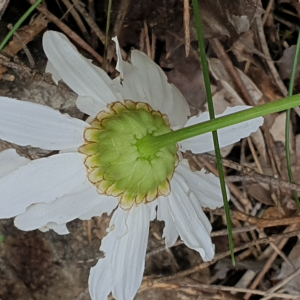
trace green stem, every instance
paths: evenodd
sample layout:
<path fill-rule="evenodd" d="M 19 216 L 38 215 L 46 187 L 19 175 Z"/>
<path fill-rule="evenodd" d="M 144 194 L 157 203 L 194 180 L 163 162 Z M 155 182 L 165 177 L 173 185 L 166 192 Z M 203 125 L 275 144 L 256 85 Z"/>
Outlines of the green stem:
<path fill-rule="evenodd" d="M 204 35 L 202 26 L 203 22 L 198 0 L 192 0 L 194 11 L 194 16 L 195 20 L 199 46 L 200 50 L 200 54 L 205 86 L 207 97 L 208 107 L 210 119 L 215 119 L 215 115 L 210 83 L 209 74 L 209 69 L 205 51 Z M 229 206 L 226 189 L 224 169 L 223 168 L 222 159 L 217 131 L 213 131 L 212 133 L 217 162 L 217 168 L 218 168 L 220 184 L 222 193 L 224 206 L 226 214 L 228 232 L 230 249 L 231 249 L 231 254 L 233 265 L 235 265 L 234 248 L 233 236 L 232 231 L 232 225 Z"/>
<path fill-rule="evenodd" d="M 201 123 L 197 124 L 174 131 L 162 135 L 150 137 L 145 138 L 141 146 L 147 148 L 151 148 L 156 151 L 166 146 L 203 134 L 246 121 L 259 117 L 278 112 L 286 110 L 300 105 L 300 93 L 277 101 L 250 108 L 245 110 L 228 115 Z"/>
<path fill-rule="evenodd" d="M 292 184 L 294 182 L 293 175 L 291 167 L 291 163 L 290 142 L 290 127 L 291 109 L 288 109 L 286 112 L 285 136 L 285 138 L 286 160 L 288 173 L 289 180 Z M 300 32 L 299 30 L 298 36 L 296 50 L 294 59 L 292 72 L 290 81 L 289 85 L 288 96 L 292 96 L 293 94 L 293 90 L 296 77 L 297 73 L 298 66 L 300 54 Z M 300 203 L 297 191 L 293 191 L 293 194 L 296 201 L 299 209 L 300 209 Z"/>
<path fill-rule="evenodd" d="M 38 0 L 35 4 L 30 7 L 25 13 L 18 21 L 10 31 L 6 37 L 4 39 L 0 45 L 0 53 L 1 53 L 3 49 L 9 40 L 13 35 L 16 31 L 21 25 L 28 17 L 37 6 L 42 3 L 43 0 Z"/>

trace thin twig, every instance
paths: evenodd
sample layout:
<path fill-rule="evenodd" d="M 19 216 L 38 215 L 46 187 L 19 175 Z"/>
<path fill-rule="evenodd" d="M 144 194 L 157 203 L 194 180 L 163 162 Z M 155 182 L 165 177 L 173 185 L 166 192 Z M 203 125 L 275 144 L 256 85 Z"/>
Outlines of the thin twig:
<path fill-rule="evenodd" d="M 300 274 L 300 268 L 298 268 L 291 274 L 286 278 L 277 284 L 273 287 L 268 290 L 265 294 L 265 298 L 264 296 L 261 300 L 267 300 L 273 297 L 274 292 L 275 292 L 291 280 Z"/>
<path fill-rule="evenodd" d="M 183 17 L 184 27 L 185 45 L 185 54 L 187 58 L 189 56 L 191 39 L 190 30 L 190 11 L 189 0 L 184 0 Z"/>
<path fill-rule="evenodd" d="M 11 0 L 3 0 L 5 1 L 0 1 L 0 21 L 2 17 L 10 1 Z"/>
<path fill-rule="evenodd" d="M 68 36 L 74 41 L 82 48 L 92 55 L 100 64 L 102 63 L 103 59 L 97 52 L 82 39 L 73 31 L 65 24 L 61 21 L 54 15 L 48 11 L 49 10 L 45 7 L 41 5 L 37 7 L 37 11 L 38 10 L 57 26 Z M 36 1 L 32 0 L 27 0 L 29 1 L 29 3 L 33 5 Z"/>
<path fill-rule="evenodd" d="M 244 232 L 248 232 L 252 230 L 255 230 L 257 227 L 253 225 L 249 226 L 245 226 L 241 228 L 234 228 L 233 230 L 233 234 L 239 234 Z M 167 249 L 166 246 L 162 246 L 155 249 L 148 253 L 147 253 L 146 257 L 147 259 L 154 255 L 158 254 L 158 253 L 166 250 Z M 223 236 L 227 236 L 228 234 L 228 233 L 227 229 L 223 229 L 225 230 L 222 230 L 214 232 L 211 233 L 211 237 Z M 172 246 L 173 248 L 184 243 L 182 241 L 178 241 L 177 243 Z"/>
<path fill-rule="evenodd" d="M 251 225 L 255 225 L 259 228 L 266 228 L 278 226 L 285 226 L 295 224 L 300 224 L 300 215 L 278 219 L 268 219 L 260 218 L 243 213 L 245 212 L 234 210 L 236 211 L 230 211 L 231 215 L 231 218 L 240 220 L 241 221 L 247 222 Z M 212 212 L 217 215 L 224 215 L 224 209 L 216 209 Z M 205 211 L 208 209 L 204 209 Z"/>
<path fill-rule="evenodd" d="M 250 150 L 253 157 L 258 170 L 260 174 L 263 174 L 263 170 L 260 163 L 256 153 L 254 147 L 251 137 L 248 137 L 247 139 Z"/>
<path fill-rule="evenodd" d="M 231 251 L 229 250 L 224 252 L 216 254 L 213 260 L 207 262 L 203 262 L 197 265 L 191 269 L 180 272 L 174 275 L 163 277 L 159 277 L 155 278 L 145 277 L 144 280 L 147 280 L 151 284 L 173 280 L 184 277 L 188 275 L 192 274 L 206 268 L 215 263 L 221 259 L 230 255 L 231 255 Z M 289 238 L 296 236 L 300 234 L 300 230 L 294 230 L 296 231 L 291 231 L 284 233 L 268 236 L 270 237 L 262 238 L 258 239 L 242 245 L 234 248 L 234 252 L 237 252 L 259 244 L 263 244 L 265 243 L 269 244 L 271 242 L 275 242 L 279 240 L 285 241 Z"/>
<path fill-rule="evenodd" d="M 151 40 L 151 59 L 154 60 L 155 60 L 156 46 L 156 37 L 152 29 Z"/>
<path fill-rule="evenodd" d="M 201 156 L 197 156 L 191 155 L 190 157 L 197 163 L 199 164 L 199 160 L 203 163 L 208 170 L 214 174 L 214 175 L 219 176 L 218 173 L 219 175 L 218 171 L 215 166 L 205 159 L 204 160 Z M 242 197 L 242 193 L 240 191 L 234 184 L 227 182 L 227 186 L 228 186 L 232 194 L 238 199 L 239 199 Z M 236 202 L 235 198 L 232 198 L 232 201 L 238 210 L 239 209 L 240 211 L 244 211 L 244 209 L 242 205 L 237 201 Z"/>
<path fill-rule="evenodd" d="M 83 17 L 87 23 L 97 36 L 102 43 L 104 46 L 105 44 L 105 35 L 101 30 L 93 19 L 88 13 L 84 7 L 82 3 L 79 2 L 79 0 L 72 0 L 76 8 L 80 13 Z"/>
<path fill-rule="evenodd" d="M 288 94 L 287 90 L 279 75 L 277 70 L 272 59 L 271 58 L 265 35 L 263 27 L 263 23 L 262 21 L 261 14 L 257 13 L 254 19 L 254 24 L 256 27 L 261 48 L 262 52 L 268 57 L 271 59 L 266 59 L 266 64 L 267 64 L 271 73 L 272 78 L 284 97 L 286 97 Z"/>
<path fill-rule="evenodd" d="M 233 64 L 223 46 L 217 38 L 214 38 L 210 40 L 210 44 L 216 53 L 218 57 L 222 62 L 229 74 L 233 79 L 236 84 L 237 88 L 240 92 L 247 105 L 255 106 L 255 104 L 253 100 L 245 86 L 242 80 Z"/>
<path fill-rule="evenodd" d="M 260 272 L 252 283 L 250 287 L 250 289 L 256 289 L 256 288 L 262 280 L 265 275 L 272 265 L 277 256 L 277 252 L 273 252 L 271 256 L 268 259 L 264 267 Z M 284 236 L 284 238 L 279 242 L 277 246 L 280 250 L 284 247 L 288 240 L 291 236 Z M 292 232 L 297 232 L 299 229 L 299 224 L 294 224 L 290 226 L 289 226 L 282 235 L 282 236 L 291 231 L 288 230 L 293 230 L 297 229 L 298 230 Z M 251 296 L 251 294 L 249 293 L 244 296 L 244 300 L 248 300 Z"/>
<path fill-rule="evenodd" d="M 146 21 L 144 21 L 144 32 L 145 36 L 146 48 L 146 52 L 149 57 L 151 57 L 151 53 L 150 40 L 149 35 L 148 26 Z"/>
<path fill-rule="evenodd" d="M 115 36 L 119 36 L 124 23 L 125 19 L 129 6 L 131 0 L 121 0 L 120 6 L 119 7 L 118 14 L 116 18 L 113 30 L 113 35 Z"/>
<path fill-rule="evenodd" d="M 255 171 L 255 170 L 248 167 L 243 166 L 237 163 L 227 159 L 223 159 L 223 165 L 230 168 L 234 169 L 246 175 L 247 176 L 243 176 L 243 180 L 245 181 L 249 181 L 265 183 L 278 187 L 283 188 L 290 190 L 295 190 L 300 192 L 300 185 L 292 183 L 269 176 L 261 174 Z M 203 158 L 212 163 L 216 163 L 216 159 L 214 156 L 204 153 L 206 154 L 197 154 L 197 156 L 203 157 Z"/>
<path fill-rule="evenodd" d="M 13 33 L 15 34 L 14 35 L 18 41 L 20 45 L 23 49 L 27 57 L 30 64 L 31 68 L 33 68 L 35 67 L 35 63 L 33 58 L 26 44 L 20 36 L 17 31 Z M 11 24 L 9 24 L 7 25 L 8 29 L 12 30 L 13 29 L 13 25 Z"/>
<path fill-rule="evenodd" d="M 61 0 L 69 11 L 76 22 L 79 28 L 82 33 L 86 38 L 87 39 L 89 38 L 89 34 L 85 26 L 76 10 L 74 9 L 74 5 L 71 4 L 69 0 Z"/>
<path fill-rule="evenodd" d="M 88 10 L 90 15 L 92 19 L 96 22 L 96 15 L 95 8 L 95 4 L 94 0 L 89 0 L 88 3 Z M 91 37 L 90 39 L 92 47 L 95 49 L 98 47 L 98 43 L 97 36 L 94 32 L 91 33 Z"/>
<path fill-rule="evenodd" d="M 0 55 L 0 64 L 8 68 L 14 69 L 15 70 L 24 72 L 28 74 L 31 74 L 32 70 L 26 66 L 22 66 L 15 63 L 11 62 L 8 60 L 3 57 L 5 56 Z"/>
<path fill-rule="evenodd" d="M 16 31 L 18 35 L 26 45 L 31 41 L 41 32 L 46 28 L 47 28 L 48 21 L 43 14 L 38 14 L 31 23 L 20 28 Z M 4 53 L 11 57 L 15 56 L 23 47 L 22 43 L 20 43 L 14 38 L 7 44 L 3 50 L 3 54 Z"/>
<path fill-rule="evenodd" d="M 131 0 L 121 0 L 120 6 L 119 7 L 118 14 L 115 21 L 114 25 L 113 32 L 112 36 L 115 36 L 120 37 L 121 32 L 125 19 Z M 111 62 L 112 58 L 116 56 L 115 53 L 116 53 L 115 48 L 115 43 L 112 43 L 108 49 L 107 56 L 107 60 Z M 126 52 L 125 54 L 121 48 L 122 55 L 125 56 Z"/>
<path fill-rule="evenodd" d="M 262 21 L 262 25 L 265 25 L 265 23 L 268 17 L 273 5 L 274 5 L 274 0 L 270 0 L 265 11 Z"/>
<path fill-rule="evenodd" d="M 237 293 L 249 293 L 253 295 L 259 295 L 264 296 L 266 292 L 255 289 L 240 288 L 236 287 L 217 285 L 213 285 L 205 284 L 198 282 L 194 284 L 188 283 L 183 282 L 182 284 L 178 283 L 164 283 L 166 282 L 160 283 L 162 282 L 150 284 L 148 282 L 144 282 L 141 287 L 141 288 L 138 293 L 151 289 L 159 289 L 157 288 L 166 289 L 176 290 L 181 289 L 188 289 L 190 288 L 198 290 L 208 290 L 225 291 Z M 280 293 L 274 293 L 270 296 L 285 299 L 299 299 L 300 295 L 292 295 Z M 260 300 L 265 299 L 264 297 Z"/>

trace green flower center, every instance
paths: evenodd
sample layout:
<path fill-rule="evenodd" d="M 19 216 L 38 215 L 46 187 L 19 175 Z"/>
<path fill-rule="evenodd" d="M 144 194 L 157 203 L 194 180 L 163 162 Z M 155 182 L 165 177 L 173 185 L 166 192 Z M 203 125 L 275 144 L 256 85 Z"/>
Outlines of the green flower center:
<path fill-rule="evenodd" d="M 89 180 L 95 185 L 100 193 L 119 197 L 120 205 L 125 209 L 129 209 L 135 204 L 151 202 L 161 195 L 167 196 L 170 192 L 170 180 L 178 163 L 177 150 L 176 144 L 164 147 L 156 151 L 152 151 L 143 145 L 143 140 L 150 136 L 155 136 L 167 133 L 171 131 L 167 116 L 157 111 L 154 111 L 148 104 L 139 102 L 137 103 L 126 99 L 124 103 L 118 102 L 113 103 L 108 107 L 108 111 L 101 111 L 91 123 L 91 126 L 85 130 L 84 135 L 86 143 L 78 149 L 79 151 L 87 156 L 85 160 Z"/>

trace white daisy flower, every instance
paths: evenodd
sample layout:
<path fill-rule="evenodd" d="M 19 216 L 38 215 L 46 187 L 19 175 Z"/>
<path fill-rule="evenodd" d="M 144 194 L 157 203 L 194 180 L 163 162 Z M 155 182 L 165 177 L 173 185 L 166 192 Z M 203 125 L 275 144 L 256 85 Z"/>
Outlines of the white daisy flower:
<path fill-rule="evenodd" d="M 3 151 L 0 155 L 0 218 L 15 217 L 15 225 L 22 230 L 54 230 L 60 234 L 68 233 L 66 223 L 77 218 L 85 220 L 114 211 L 106 237 L 102 241 L 100 250 L 106 255 L 91 270 L 89 281 L 90 294 L 93 300 L 105 300 L 110 293 L 118 300 L 132 300 L 140 287 L 143 276 L 150 221 L 156 218 L 165 222 L 163 234 L 167 247 L 173 246 L 179 236 L 187 246 L 199 252 L 205 262 L 214 258 L 214 246 L 210 238 L 211 226 L 201 207 L 217 208 L 223 205 L 218 178 L 204 171 L 192 172 L 186 160 L 179 160 L 178 149 L 200 153 L 213 150 L 212 134 L 206 134 L 166 147 L 155 152 L 146 149 L 142 151 L 139 142 L 147 135 L 159 135 L 180 128 L 209 120 L 208 113 L 188 119 L 190 112 L 187 103 L 177 88 L 167 82 L 166 76 L 160 68 L 142 52 L 134 50 L 131 54 L 131 63 L 123 62 L 117 42 L 118 60 L 117 68 L 122 76 L 111 81 L 106 73 L 81 55 L 64 35 L 49 31 L 44 34 L 43 47 L 49 60 L 47 71 L 52 73 L 56 82 L 61 79 L 78 94 L 77 107 L 83 112 L 90 115 L 89 122 L 81 121 L 42 105 L 4 97 L 0 97 L 0 139 L 23 146 L 29 145 L 50 150 L 60 150 L 59 154 L 31 161 L 17 155 L 14 150 Z M 219 130 L 221 148 L 234 143 L 256 131 L 263 122 L 262 118 L 249 121 Z M 228 108 L 223 115 L 247 108 L 247 107 Z"/>

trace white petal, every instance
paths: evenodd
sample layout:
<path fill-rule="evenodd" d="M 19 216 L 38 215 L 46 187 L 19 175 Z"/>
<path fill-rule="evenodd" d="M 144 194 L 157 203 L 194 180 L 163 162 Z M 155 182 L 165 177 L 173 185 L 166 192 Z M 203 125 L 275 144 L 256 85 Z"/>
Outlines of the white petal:
<path fill-rule="evenodd" d="M 171 182 L 171 187 L 172 191 L 171 195 L 167 197 L 170 211 L 171 214 L 178 232 L 181 238 L 188 247 L 199 252 L 205 262 L 213 259 L 215 253 L 214 250 L 214 246 L 210 238 L 211 226 L 207 218 L 203 212 L 197 200 L 192 193 L 189 198 L 187 194 L 189 193 L 188 187 L 183 178 L 175 172 Z"/>
<path fill-rule="evenodd" d="M 165 197 L 160 197 L 158 200 L 158 204 L 157 219 L 165 222 L 165 226 L 163 232 L 163 236 L 161 237 L 165 238 L 165 243 L 167 247 L 171 247 L 175 244 L 177 240 L 179 235 L 172 217 L 169 210 L 169 206 Z"/>
<path fill-rule="evenodd" d="M 192 192 L 189 197 L 195 212 L 196 212 L 197 215 L 199 220 L 201 220 L 204 227 L 208 233 L 210 234 L 212 227 L 207 217 L 203 211 L 200 203 L 196 197 Z M 211 239 L 208 253 L 209 252 L 212 250 L 214 256 L 214 246 L 211 242 Z"/>
<path fill-rule="evenodd" d="M 151 213 L 151 209 L 147 205 L 142 204 L 133 208 L 129 212 L 125 212 L 122 208 L 118 208 L 114 214 L 110 224 L 110 233 L 104 238 L 100 249 L 105 252 L 105 258 L 99 260 L 98 264 L 92 269 L 89 282 L 91 295 L 93 300 L 100 300 L 105 299 L 110 290 L 107 287 L 101 284 L 100 280 L 104 280 L 105 283 L 110 285 L 114 297 L 119 300 L 132 300 L 136 294 L 141 284 L 144 270 L 145 258 L 146 251 L 149 232 L 149 221 Z"/>
<path fill-rule="evenodd" d="M 92 300 L 102 300 L 107 299 L 107 297 L 113 288 L 114 282 L 113 276 L 114 272 L 118 272 L 118 270 L 113 270 L 112 261 L 114 258 L 114 252 L 118 239 L 125 235 L 128 231 L 126 224 L 127 217 L 129 212 L 122 209 L 118 208 L 114 213 L 110 222 L 110 226 L 108 230 L 108 234 L 102 241 L 100 250 L 104 252 L 106 258 L 99 259 L 98 263 L 90 270 L 89 283 L 89 290 Z"/>
<path fill-rule="evenodd" d="M 56 232 L 56 233 L 61 235 L 65 235 L 70 233 L 67 227 L 66 228 L 66 224 L 61 224 L 59 225 L 53 222 L 50 222 L 44 226 L 38 229 L 41 230 L 39 231 L 45 232 L 49 231 L 51 229 Z"/>
<path fill-rule="evenodd" d="M 53 222 L 59 225 L 64 224 L 81 216 L 100 206 L 104 203 L 103 207 L 103 211 L 105 211 L 105 203 L 115 198 L 104 195 L 99 195 L 96 188 L 86 179 L 83 183 L 75 187 L 75 189 L 68 194 L 61 197 L 50 203 L 40 203 L 34 204 L 27 208 L 26 212 L 20 215 L 15 218 L 15 226 L 26 231 L 36 229 L 45 226 L 48 222 Z"/>
<path fill-rule="evenodd" d="M 223 206 L 223 199 L 221 191 L 220 182 L 218 177 L 211 173 L 207 173 L 203 168 L 201 171 L 192 172 L 190 168 L 186 159 L 183 159 L 179 164 L 176 169 L 176 173 L 180 174 L 184 178 L 188 185 L 190 190 L 197 198 L 202 207 L 208 207 L 212 209 L 218 208 Z M 226 185 L 227 190 L 228 200 L 230 197 L 230 193 Z"/>
<path fill-rule="evenodd" d="M 46 65 L 45 72 L 46 73 L 50 73 L 52 76 L 52 80 L 57 84 L 59 83 L 57 82 L 61 80 L 61 77 L 60 76 L 50 61 L 48 61 Z"/>
<path fill-rule="evenodd" d="M 7 175 L 13 171 L 30 162 L 30 160 L 24 157 L 18 155 L 15 149 L 9 149 L 2 151 L 0 154 L 0 178 L 1 178 Z"/>
<path fill-rule="evenodd" d="M 5 97 L 0 97 L 0 138 L 7 141 L 23 146 L 29 145 L 45 149 L 54 150 L 77 148 L 84 143 L 83 132 L 88 125 L 87 123 L 78 119 L 69 116 L 46 106 L 30 102 L 22 101 Z"/>
<path fill-rule="evenodd" d="M 129 232 L 117 241 L 114 251 L 114 257 L 112 258 L 112 262 L 114 274 L 114 284 L 112 293 L 115 298 L 119 300 L 132 300 L 140 287 L 142 281 L 145 264 L 145 258 L 148 241 L 150 216 L 149 206 L 142 204 L 131 209 L 128 215 L 126 224 Z"/>
<path fill-rule="evenodd" d="M 103 110 L 107 108 L 102 106 L 104 105 L 99 102 L 99 101 L 87 96 L 78 96 L 76 100 L 76 105 L 78 109 L 86 114 L 87 114 L 93 118 L 95 118 L 98 113 Z M 87 120 L 86 120 L 87 122 L 89 121 Z"/>
<path fill-rule="evenodd" d="M 24 212 L 29 205 L 42 202 L 47 203 L 51 202 L 60 197 L 69 193 L 78 185 L 86 180 L 86 170 L 83 163 L 84 157 L 78 153 L 65 153 L 32 161 L 4 177 L 0 179 L 0 218 L 7 218 L 15 216 Z"/>
<path fill-rule="evenodd" d="M 140 51 L 134 50 L 131 54 L 131 58 L 132 64 L 123 61 L 121 64 L 120 60 L 123 58 L 118 57 L 118 61 L 119 71 L 123 73 L 124 80 L 120 81 L 120 78 L 114 79 L 115 88 L 121 93 L 124 99 L 130 99 L 137 102 L 145 102 L 150 104 L 154 110 L 157 110 L 168 115 L 172 127 L 179 126 L 183 126 L 187 120 L 187 118 L 190 114 L 189 106 L 183 96 L 175 86 L 167 82 L 167 78 L 161 68 L 156 64 L 146 55 Z"/>
<path fill-rule="evenodd" d="M 262 117 L 254 119 L 237 124 L 218 130 L 218 132 L 220 147 L 224 147 L 233 144 L 243 138 L 249 136 L 253 132 L 257 131 L 259 127 L 263 124 L 264 120 Z M 211 132 L 205 134 L 188 139 L 179 143 L 181 150 L 185 151 L 190 150 L 195 153 L 202 153 L 214 150 L 213 140 Z M 209 120 L 209 112 L 204 112 L 199 116 L 195 116 L 190 118 L 187 122 L 184 127 L 187 127 L 192 125 L 201 123 Z M 227 115 L 250 108 L 250 106 L 236 106 L 234 107 L 229 107 L 221 114 L 216 116 L 217 118 L 223 116 Z"/>
<path fill-rule="evenodd" d="M 111 267 L 110 260 L 106 258 L 102 258 L 104 259 L 99 259 L 98 263 L 93 267 L 90 270 L 89 281 L 88 279 L 89 292 L 92 300 L 104 300 L 108 299 L 108 296 L 111 292 L 113 284 L 112 272 Z M 110 250 L 113 251 L 113 248 Z"/>
<path fill-rule="evenodd" d="M 152 201 L 154 202 L 147 203 L 147 204 L 149 211 L 149 220 L 152 221 L 156 218 L 156 209 L 158 205 L 158 202 L 156 201 Z"/>
<path fill-rule="evenodd" d="M 123 62 L 121 50 L 118 39 L 117 37 L 113 37 L 112 39 L 115 43 L 117 58 L 118 58 L 117 61 L 116 69 L 120 72 L 120 75 L 121 79 L 124 79 L 124 71 Z"/>
<path fill-rule="evenodd" d="M 84 220 L 89 220 L 93 217 L 96 216 L 100 216 L 105 213 L 107 213 L 107 215 L 110 215 L 113 210 L 117 207 L 118 203 L 118 198 L 116 197 L 99 195 L 100 197 L 98 200 L 98 204 L 88 211 L 84 213 L 79 216 L 79 219 Z"/>
<path fill-rule="evenodd" d="M 46 54 L 55 69 L 59 74 L 66 84 L 80 96 L 85 96 L 90 97 L 99 102 L 99 105 L 102 105 L 102 110 L 106 108 L 106 104 L 119 100 L 111 87 L 111 81 L 107 74 L 103 70 L 92 65 L 90 61 L 85 58 L 79 53 L 75 47 L 63 34 L 52 31 L 47 31 L 43 37 L 43 47 Z M 96 114 L 100 111 L 95 112 Z"/>

